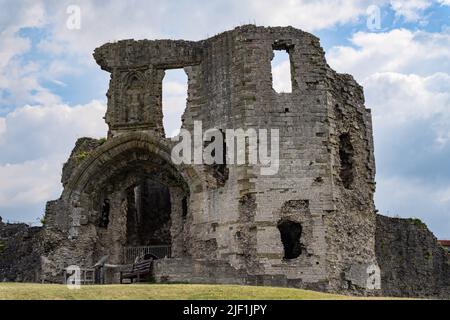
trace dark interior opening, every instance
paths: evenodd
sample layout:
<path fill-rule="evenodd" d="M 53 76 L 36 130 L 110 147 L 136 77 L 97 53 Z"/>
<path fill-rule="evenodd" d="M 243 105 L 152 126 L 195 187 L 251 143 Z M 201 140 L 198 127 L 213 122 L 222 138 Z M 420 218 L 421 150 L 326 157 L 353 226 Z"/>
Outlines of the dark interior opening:
<path fill-rule="evenodd" d="M 226 152 L 227 154 L 226 135 L 223 129 L 219 129 L 221 136 L 222 141 L 220 146 L 222 150 L 217 150 L 214 148 L 211 153 L 211 157 L 216 157 L 216 151 L 221 151 L 221 154 L 217 155 L 218 158 L 216 162 L 208 166 L 209 169 L 214 177 L 217 181 L 219 186 L 223 186 L 228 179 L 229 175 L 229 170 L 227 167 L 227 157 Z M 212 136 L 211 141 L 204 141 L 204 148 L 205 148 L 216 140 L 216 136 Z"/>
<path fill-rule="evenodd" d="M 171 208 L 170 193 L 169 188 L 157 182 L 150 180 L 144 180 L 138 185 L 127 189 L 127 246 L 134 246 L 165 245 L 171 245 L 171 237 L 170 232 L 171 220 L 170 222 Z"/>
<path fill-rule="evenodd" d="M 186 219 L 188 210 L 187 199 L 187 197 L 183 197 L 182 202 L 182 216 L 185 220 Z"/>
<path fill-rule="evenodd" d="M 229 179 L 228 178 L 227 162 L 226 155 L 227 151 L 226 140 L 226 136 L 224 130 L 220 129 L 220 132 L 222 136 L 222 160 L 220 164 L 217 164 L 217 169 L 220 174 L 223 178 L 225 180 Z"/>
<path fill-rule="evenodd" d="M 350 136 L 347 132 L 339 136 L 339 154 L 341 166 L 340 171 L 340 177 L 345 188 L 350 189 L 352 185 L 354 178 L 353 161 L 354 153 L 354 149 L 352 145 Z"/>
<path fill-rule="evenodd" d="M 108 199 L 105 199 L 102 204 L 100 220 L 99 225 L 99 227 L 103 228 L 107 228 L 109 223 L 110 205 L 110 203 Z"/>
<path fill-rule="evenodd" d="M 301 236 L 302 232 L 302 227 L 300 223 L 295 222 L 287 220 L 284 220 L 278 223 L 278 228 L 280 233 L 281 239 L 284 249 L 284 259 L 294 259 L 300 256 L 302 252 L 302 245 L 300 241 Z"/>

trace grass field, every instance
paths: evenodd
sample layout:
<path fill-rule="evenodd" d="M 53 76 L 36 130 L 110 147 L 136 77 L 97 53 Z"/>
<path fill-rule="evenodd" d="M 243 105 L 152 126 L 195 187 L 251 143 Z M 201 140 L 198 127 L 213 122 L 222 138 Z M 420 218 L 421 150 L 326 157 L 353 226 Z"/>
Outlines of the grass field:
<path fill-rule="evenodd" d="M 100 285 L 83 286 L 79 289 L 68 289 L 65 285 L 9 283 L 0 283 L 0 299 L 43 299 L 48 300 L 97 299 L 166 299 L 170 300 L 175 299 L 186 299 L 190 300 L 201 299 L 221 299 L 228 300 L 245 299 L 284 300 L 293 299 L 297 300 L 340 299 L 355 299 L 355 297 L 344 296 L 290 288 L 261 287 L 230 285 L 204 285 L 170 284 Z"/>

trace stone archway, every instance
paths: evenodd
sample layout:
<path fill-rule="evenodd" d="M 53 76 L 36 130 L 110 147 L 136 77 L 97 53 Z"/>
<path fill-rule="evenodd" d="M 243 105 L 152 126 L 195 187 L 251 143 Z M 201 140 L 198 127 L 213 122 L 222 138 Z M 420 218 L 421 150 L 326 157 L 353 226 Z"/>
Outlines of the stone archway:
<path fill-rule="evenodd" d="M 122 251 L 124 247 L 163 246 L 168 246 L 175 255 L 181 255 L 185 250 L 180 237 L 183 233 L 184 227 L 182 213 L 183 199 L 189 196 L 189 191 L 186 184 L 180 176 L 174 176 L 163 167 L 159 168 L 151 159 L 145 159 L 145 154 L 136 155 L 137 150 L 130 151 L 132 159 L 119 170 L 114 170 L 107 178 L 98 180 L 93 187 L 90 199 L 94 213 L 92 221 L 96 229 L 98 238 L 94 253 L 95 259 L 108 254 L 115 263 L 131 262 L 123 260 Z M 109 212 L 104 212 L 104 202 L 109 203 Z M 102 217 L 106 214 L 108 223 L 104 225 Z"/>
<path fill-rule="evenodd" d="M 108 254 L 110 263 L 124 263 L 123 250 L 126 246 L 170 245 L 172 256 L 179 257 L 187 254 L 186 248 L 189 244 L 183 240 L 188 228 L 185 224 L 186 215 L 194 215 L 191 195 L 202 190 L 202 184 L 194 169 L 186 166 L 175 166 L 170 159 L 170 145 L 147 134 L 132 133 L 113 138 L 97 149 L 82 163 L 72 175 L 62 197 L 71 207 L 70 214 L 72 234 L 79 241 L 91 241 L 91 258 L 93 262 Z"/>

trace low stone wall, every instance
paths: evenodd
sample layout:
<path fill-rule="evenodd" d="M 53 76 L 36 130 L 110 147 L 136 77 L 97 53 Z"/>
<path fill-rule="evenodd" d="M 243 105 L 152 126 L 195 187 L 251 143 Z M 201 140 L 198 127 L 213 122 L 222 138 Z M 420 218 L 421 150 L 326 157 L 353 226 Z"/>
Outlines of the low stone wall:
<path fill-rule="evenodd" d="M 158 259 L 154 263 L 153 275 L 156 282 L 161 283 L 186 283 L 209 284 L 238 284 L 245 285 L 266 286 L 289 287 L 301 288 L 325 291 L 326 284 L 324 283 L 312 287 L 298 279 L 289 279 L 284 275 L 250 275 L 231 266 L 228 262 L 217 260 L 213 261 L 209 260 L 185 258 Z"/>
<path fill-rule="evenodd" d="M 162 259 L 154 261 L 154 277 L 157 282 L 200 283 L 214 283 L 237 284 L 241 284 L 245 283 L 245 276 L 232 267 L 227 263 L 223 262 L 202 260 L 198 259 L 182 258 L 170 258 L 168 259 Z"/>
<path fill-rule="evenodd" d="M 25 224 L 7 224 L 0 222 L 0 281 L 5 282 L 39 282 L 40 260 L 41 231 L 41 227 L 30 227 Z"/>
<path fill-rule="evenodd" d="M 450 255 L 437 242 L 436 238 L 419 219 L 411 219 L 391 218 L 377 214 L 376 233 L 376 251 L 377 259 L 381 272 L 381 282 L 382 294 L 386 296 L 421 297 L 450 298 Z"/>

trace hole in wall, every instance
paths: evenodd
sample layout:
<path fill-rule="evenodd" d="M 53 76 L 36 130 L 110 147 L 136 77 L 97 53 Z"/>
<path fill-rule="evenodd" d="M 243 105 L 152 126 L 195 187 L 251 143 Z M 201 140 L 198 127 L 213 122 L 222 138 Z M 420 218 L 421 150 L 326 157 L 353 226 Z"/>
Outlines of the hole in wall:
<path fill-rule="evenodd" d="M 272 88 L 278 93 L 291 93 L 292 91 L 291 63 L 289 53 L 284 49 L 273 49 L 273 58 L 271 62 L 272 84 Z"/>
<path fill-rule="evenodd" d="M 185 219 L 186 219 L 188 211 L 187 197 L 183 197 L 182 202 L 182 218 Z"/>
<path fill-rule="evenodd" d="M 215 159 L 214 163 L 208 166 L 212 174 L 218 183 L 219 186 L 223 186 L 228 179 L 229 173 L 227 166 L 227 161 L 226 154 L 227 150 L 226 139 L 226 134 L 223 129 L 219 129 L 221 136 L 221 140 L 218 145 L 216 142 L 216 137 L 213 136 L 210 141 L 204 141 L 204 148 L 208 147 L 211 143 L 215 143 L 216 148 L 214 148 L 211 153 L 211 157 Z M 219 148 L 222 150 L 217 150 L 215 149 Z"/>
<path fill-rule="evenodd" d="M 352 145 L 350 136 L 347 132 L 339 136 L 339 154 L 341 167 L 340 170 L 340 177 L 345 188 L 350 189 L 352 185 L 354 178 L 354 171 L 353 167 L 354 157 L 354 149 Z"/>
<path fill-rule="evenodd" d="M 102 204 L 100 220 L 99 225 L 100 228 L 107 228 L 109 223 L 110 205 L 110 203 L 108 199 L 105 199 Z"/>
<path fill-rule="evenodd" d="M 302 233 L 302 227 L 300 223 L 295 222 L 287 220 L 283 220 L 278 223 L 277 227 L 278 227 L 280 233 L 281 239 L 284 249 L 284 259 L 294 259 L 300 256 L 302 252 L 302 245 L 300 240 Z"/>
<path fill-rule="evenodd" d="M 222 152 L 221 163 L 215 165 L 215 169 L 217 170 L 217 176 L 216 178 L 223 183 L 228 179 L 228 172 L 226 155 L 227 149 L 226 142 L 226 138 L 225 131 L 221 129 L 220 130 L 222 137 Z"/>
<path fill-rule="evenodd" d="M 170 138 L 175 136 L 179 133 L 182 123 L 181 119 L 186 107 L 188 83 L 187 73 L 183 69 L 172 69 L 168 70 L 165 70 L 165 74 L 162 85 L 162 101 L 163 125 L 166 137 Z"/>

